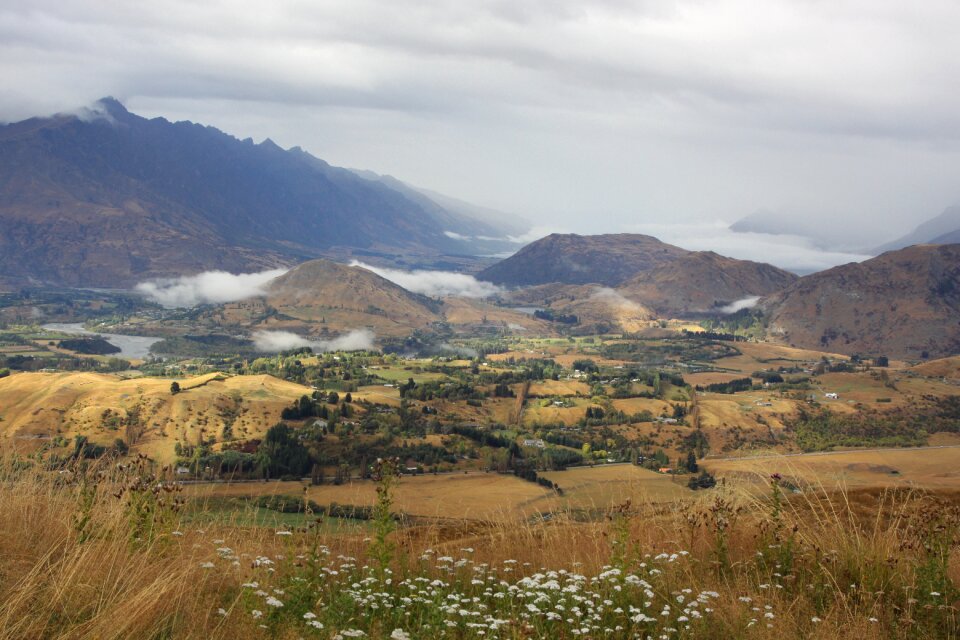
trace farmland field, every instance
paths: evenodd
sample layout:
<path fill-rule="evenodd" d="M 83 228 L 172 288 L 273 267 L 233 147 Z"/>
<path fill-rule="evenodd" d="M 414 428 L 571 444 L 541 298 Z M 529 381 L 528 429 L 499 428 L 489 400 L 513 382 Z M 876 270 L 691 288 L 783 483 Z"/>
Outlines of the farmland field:
<path fill-rule="evenodd" d="M 430 518 L 497 521 L 516 521 L 541 513 L 570 509 L 601 509 L 630 500 L 637 504 L 670 500 L 691 495 L 683 481 L 629 464 L 574 468 L 564 471 L 543 473 L 544 477 L 558 484 L 563 490 L 563 495 L 508 474 L 477 472 L 402 477 L 396 486 L 396 509 L 409 515 Z M 321 505 L 372 505 L 375 500 L 375 485 L 372 481 L 354 480 L 341 485 L 313 486 L 296 481 L 196 484 L 187 486 L 187 495 L 203 500 L 216 500 L 259 497 L 264 495 L 303 496 L 306 486 L 306 497 Z"/>
<path fill-rule="evenodd" d="M 960 490 L 960 446 L 953 445 L 940 448 L 910 449 L 857 450 L 784 456 L 777 455 L 726 459 L 705 459 L 701 464 L 720 478 L 727 478 L 731 481 L 763 482 L 774 472 L 799 485 L 831 488 L 842 486 L 853 488 L 882 487 L 908 487 L 920 489 L 941 489 Z"/>

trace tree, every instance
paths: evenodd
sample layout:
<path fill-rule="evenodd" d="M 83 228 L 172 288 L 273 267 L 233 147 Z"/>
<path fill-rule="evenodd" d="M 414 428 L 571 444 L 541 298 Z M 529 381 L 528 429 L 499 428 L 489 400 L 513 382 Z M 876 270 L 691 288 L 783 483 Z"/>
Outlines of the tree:
<path fill-rule="evenodd" d="M 699 469 L 697 462 L 695 453 L 692 451 L 690 451 L 687 456 L 685 465 L 687 470 L 691 473 L 696 473 Z"/>
<path fill-rule="evenodd" d="M 181 387 L 177 381 L 173 381 L 170 386 L 170 391 L 173 395 L 177 394 L 181 391 Z"/>
<path fill-rule="evenodd" d="M 328 394 L 327 401 L 328 404 L 339 404 L 339 395 L 334 391 L 332 391 Z"/>
<path fill-rule="evenodd" d="M 692 490 L 712 488 L 716 485 L 716 481 L 715 477 L 706 471 L 702 471 L 699 476 L 691 477 L 688 483 L 688 487 Z"/>
<path fill-rule="evenodd" d="M 259 449 L 267 458 L 267 468 L 271 477 L 287 475 L 303 476 L 311 470 L 312 462 L 308 451 L 300 442 L 292 428 L 285 423 L 280 422 L 269 429 Z"/>
<path fill-rule="evenodd" d="M 352 403 L 353 401 L 351 392 L 347 392 L 345 396 L 343 401 L 346 403 Z"/>

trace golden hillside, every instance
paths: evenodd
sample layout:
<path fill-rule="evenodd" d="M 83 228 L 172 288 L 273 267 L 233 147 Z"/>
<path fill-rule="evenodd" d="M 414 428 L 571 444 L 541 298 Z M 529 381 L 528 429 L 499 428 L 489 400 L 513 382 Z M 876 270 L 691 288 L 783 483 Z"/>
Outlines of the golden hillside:
<path fill-rule="evenodd" d="M 172 395 L 170 388 L 172 379 L 142 378 L 124 379 L 111 374 L 82 373 L 19 373 L 0 379 L 0 441 L 12 442 L 19 450 L 32 451 L 58 436 L 71 440 L 77 435 L 84 435 L 94 442 L 108 446 L 120 437 L 137 450 L 164 462 L 174 460 L 174 443 L 196 444 L 200 437 L 222 441 L 225 426 L 230 425 L 234 437 L 240 439 L 258 437 L 279 420 L 281 411 L 295 399 L 311 392 L 309 388 L 268 376 L 228 376 L 216 373 L 178 380 L 182 391 Z"/>
<path fill-rule="evenodd" d="M 266 296 L 268 304 L 288 316 L 307 321 L 315 322 L 329 315 L 355 315 L 360 326 L 374 326 L 382 333 L 397 329 L 409 330 L 423 327 L 439 319 L 436 309 L 438 304 L 426 297 L 414 294 L 368 270 L 319 259 L 304 263 L 271 282 Z"/>

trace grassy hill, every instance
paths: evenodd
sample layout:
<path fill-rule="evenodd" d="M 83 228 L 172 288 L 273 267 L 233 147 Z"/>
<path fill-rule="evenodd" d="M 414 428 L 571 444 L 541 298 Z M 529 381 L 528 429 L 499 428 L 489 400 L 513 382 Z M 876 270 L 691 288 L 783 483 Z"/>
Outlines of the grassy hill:
<path fill-rule="evenodd" d="M 174 443 L 195 444 L 201 437 L 223 442 L 225 426 L 235 439 L 259 438 L 279 420 L 282 409 L 301 396 L 312 392 L 309 388 L 265 375 L 232 376 L 216 373 L 178 380 L 181 390 L 179 394 L 171 394 L 171 380 L 162 378 L 124 378 L 100 373 L 18 373 L 0 379 L 0 438 L 20 450 L 35 450 L 61 437 L 71 445 L 74 436 L 84 436 L 94 443 L 110 447 L 118 437 L 137 450 L 163 462 L 174 461 Z"/>

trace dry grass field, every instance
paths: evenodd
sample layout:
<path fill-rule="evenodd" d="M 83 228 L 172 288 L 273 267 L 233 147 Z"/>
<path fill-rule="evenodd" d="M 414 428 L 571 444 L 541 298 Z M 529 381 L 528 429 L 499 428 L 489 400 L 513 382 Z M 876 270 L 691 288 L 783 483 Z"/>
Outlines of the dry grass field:
<path fill-rule="evenodd" d="M 560 503 L 568 508 L 603 510 L 630 500 L 634 504 L 645 504 L 689 498 L 693 493 L 685 485 L 685 479 L 659 473 L 629 464 L 617 464 L 574 468 L 563 471 L 547 472 L 540 474 L 557 484 L 565 491 Z"/>
<path fill-rule="evenodd" d="M 946 378 L 952 380 L 960 380 L 960 356 L 954 356 L 930 361 L 914 366 L 910 370 L 921 375 L 929 377 Z"/>
<path fill-rule="evenodd" d="M 195 443 L 201 435 L 219 437 L 228 421 L 237 439 L 258 437 L 279 420 L 282 409 L 312 389 L 265 375 L 247 376 L 228 376 L 217 373 L 178 380 L 182 391 L 175 395 L 170 392 L 171 379 L 157 378 L 124 379 L 114 375 L 91 373 L 18 373 L 0 379 L 0 436 L 21 449 L 29 449 L 56 436 L 71 440 L 76 435 L 84 435 L 94 442 L 110 446 L 117 438 L 134 440 L 138 450 L 160 461 L 171 462 L 174 458 L 174 442 Z M 125 421 L 135 413 L 139 427 L 133 435 L 125 428 Z"/>
<path fill-rule="evenodd" d="M 720 478 L 727 478 L 732 482 L 764 482 L 774 472 L 800 486 L 866 488 L 906 487 L 935 490 L 960 490 L 960 446 L 953 445 L 941 448 L 907 449 L 860 450 L 780 456 L 748 457 L 737 459 L 704 459 L 702 465 Z"/>
<path fill-rule="evenodd" d="M 523 416 L 523 424 L 528 427 L 533 427 L 537 425 L 552 425 L 561 424 L 569 426 L 577 424 L 584 416 L 587 407 L 592 406 L 591 401 L 587 398 L 567 398 L 566 402 L 573 406 L 558 406 L 550 405 L 545 407 L 541 406 L 537 400 L 527 401 Z"/>
<path fill-rule="evenodd" d="M 779 344 L 763 342 L 738 342 L 733 346 L 740 351 L 741 355 L 720 359 L 713 362 L 717 367 L 730 370 L 747 375 L 755 371 L 765 369 L 775 369 L 781 366 L 788 367 L 804 363 L 815 363 L 825 356 L 834 360 L 849 360 L 847 356 L 842 355 L 795 348 Z"/>
<path fill-rule="evenodd" d="M 691 493 L 685 486 L 685 478 L 680 479 L 626 464 L 576 468 L 541 474 L 563 488 L 563 495 L 512 475 L 489 472 L 456 473 L 402 477 L 396 485 L 395 509 L 409 515 L 427 518 L 506 522 L 523 520 L 539 514 L 575 509 L 603 510 L 630 499 L 636 505 L 690 497 Z M 338 486 L 331 484 L 314 486 L 299 482 L 259 482 L 196 484 L 187 486 L 185 494 L 195 499 L 253 497 L 268 495 L 303 496 L 305 486 L 307 497 L 319 504 L 371 505 L 376 499 L 375 483 L 368 480 L 355 480 Z"/>
<path fill-rule="evenodd" d="M 528 395 L 530 397 L 547 397 L 556 396 L 560 397 L 577 396 L 589 396 L 590 392 L 590 387 L 586 383 L 573 380 L 545 380 L 531 383 Z"/>
<path fill-rule="evenodd" d="M 549 510 L 557 505 L 553 492 L 533 483 L 527 482 L 512 475 L 482 472 L 404 476 L 396 485 L 396 510 L 410 515 L 433 518 L 505 521 L 521 519 L 542 510 Z M 254 497 L 264 495 L 283 495 L 302 496 L 305 484 L 298 482 L 253 482 L 255 483 L 201 484 L 188 487 L 188 495 L 200 497 Z M 370 505 L 376 500 L 375 483 L 367 480 L 356 480 L 338 486 L 333 484 L 307 487 L 307 496 L 319 504 L 328 505 L 333 502 L 351 505 Z"/>

